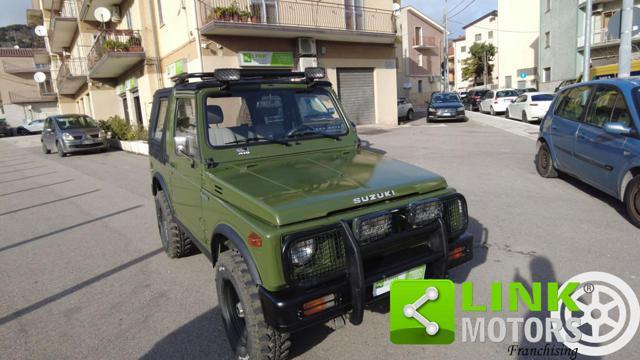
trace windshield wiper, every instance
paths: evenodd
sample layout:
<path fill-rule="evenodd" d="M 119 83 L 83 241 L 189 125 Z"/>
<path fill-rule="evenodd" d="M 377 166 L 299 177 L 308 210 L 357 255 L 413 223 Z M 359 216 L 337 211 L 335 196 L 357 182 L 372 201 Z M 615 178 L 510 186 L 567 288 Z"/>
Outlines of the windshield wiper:
<path fill-rule="evenodd" d="M 225 143 L 225 145 L 232 144 L 238 144 L 254 142 L 265 141 L 271 143 L 282 144 L 280 145 L 290 146 L 290 144 L 287 140 L 268 138 L 264 137 L 256 136 L 254 137 L 247 138 L 241 139 L 237 139 L 233 141 Z"/>
<path fill-rule="evenodd" d="M 342 140 L 340 136 L 326 133 L 318 130 L 306 129 L 303 130 L 290 132 L 287 136 L 288 138 L 299 137 L 307 135 L 319 135 L 323 137 L 332 139 L 337 140 Z"/>

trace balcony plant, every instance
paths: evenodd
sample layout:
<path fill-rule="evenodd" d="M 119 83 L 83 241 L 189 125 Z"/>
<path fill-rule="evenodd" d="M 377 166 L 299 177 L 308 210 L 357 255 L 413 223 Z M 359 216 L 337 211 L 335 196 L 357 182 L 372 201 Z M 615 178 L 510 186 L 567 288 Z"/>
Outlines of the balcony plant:
<path fill-rule="evenodd" d="M 213 18 L 207 19 L 210 20 L 221 20 L 223 19 L 223 15 L 225 11 L 225 8 L 223 7 L 218 7 L 220 6 L 213 8 Z"/>
<path fill-rule="evenodd" d="M 237 2 L 235 0 L 230 7 L 228 9 L 229 12 L 232 20 L 235 22 L 239 22 L 240 20 L 240 15 L 241 11 L 239 6 Z"/>
<path fill-rule="evenodd" d="M 240 11 L 239 14 L 241 22 L 250 22 L 251 20 L 251 12 L 244 10 L 242 11 Z"/>
<path fill-rule="evenodd" d="M 132 35 L 127 41 L 128 52 L 141 52 L 143 51 L 141 38 L 137 35 Z"/>
<path fill-rule="evenodd" d="M 121 41 L 113 39 L 106 39 L 103 44 L 103 48 L 108 51 L 115 52 L 124 52 L 128 51 L 128 44 Z"/>

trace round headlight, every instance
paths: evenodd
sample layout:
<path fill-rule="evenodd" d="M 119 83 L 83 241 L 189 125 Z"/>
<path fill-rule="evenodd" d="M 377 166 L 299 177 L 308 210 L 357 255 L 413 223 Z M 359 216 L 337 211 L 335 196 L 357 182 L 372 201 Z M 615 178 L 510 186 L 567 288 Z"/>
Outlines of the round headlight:
<path fill-rule="evenodd" d="M 296 266 L 302 266 L 308 264 L 313 256 L 315 249 L 315 240 L 313 238 L 301 241 L 300 241 L 293 245 L 290 250 L 291 260 L 292 264 Z"/>
<path fill-rule="evenodd" d="M 66 133 L 63 133 L 63 139 L 66 140 L 70 140 L 68 141 L 74 140 L 74 137 L 68 133 L 64 132 Z"/>

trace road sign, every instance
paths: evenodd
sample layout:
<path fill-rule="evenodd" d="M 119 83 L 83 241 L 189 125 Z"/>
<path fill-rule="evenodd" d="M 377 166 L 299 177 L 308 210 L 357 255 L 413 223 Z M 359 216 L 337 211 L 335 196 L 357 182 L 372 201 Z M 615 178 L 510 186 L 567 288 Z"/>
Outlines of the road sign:
<path fill-rule="evenodd" d="M 528 75 L 524 72 L 521 72 L 519 75 L 519 76 L 521 79 L 525 79 L 527 76 Z"/>

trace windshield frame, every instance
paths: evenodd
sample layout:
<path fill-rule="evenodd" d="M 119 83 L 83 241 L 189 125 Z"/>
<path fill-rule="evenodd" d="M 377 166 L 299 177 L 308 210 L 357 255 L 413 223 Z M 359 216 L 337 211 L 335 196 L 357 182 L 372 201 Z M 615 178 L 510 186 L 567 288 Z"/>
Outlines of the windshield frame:
<path fill-rule="evenodd" d="M 438 94 L 434 94 L 431 102 L 436 104 L 445 103 L 455 103 L 453 102 L 461 103 L 461 100 L 458 94 L 452 93 L 436 93 Z M 453 101 L 436 101 L 437 98 L 453 96 L 457 100 Z"/>
<path fill-rule="evenodd" d="M 282 87 L 271 87 L 267 88 L 252 86 L 236 86 L 226 89 L 220 89 L 217 91 L 210 91 L 201 93 L 197 98 L 201 105 L 196 105 L 202 113 L 201 121 L 203 128 L 203 136 L 209 149 L 218 150 L 245 148 L 263 145 L 272 145 L 283 146 L 275 141 L 285 141 L 294 144 L 302 141 L 324 139 L 331 140 L 321 133 L 298 136 L 289 138 L 270 138 L 262 136 L 265 140 L 217 145 L 211 143 L 206 124 L 206 110 L 208 98 L 225 97 L 220 95 L 226 94 L 230 95 L 235 92 L 284 91 L 290 91 L 294 93 L 299 91 L 310 92 L 314 93 L 318 92 L 328 97 L 336 109 L 336 113 L 344 123 L 345 131 L 339 134 L 330 134 L 337 136 L 341 140 L 351 134 L 351 125 L 338 100 L 333 92 L 323 87 L 316 86 L 310 87 L 308 86 L 294 87 L 288 86 Z"/>
<path fill-rule="evenodd" d="M 90 116 L 89 115 L 79 114 L 70 114 L 68 115 L 62 115 L 56 116 L 52 118 L 54 123 L 55 123 L 56 127 L 62 131 L 79 129 L 98 128 L 99 126 L 98 122 Z M 59 120 L 66 118 L 84 118 L 89 119 L 91 123 L 93 123 L 94 124 L 88 126 L 74 127 L 63 127 L 59 124 Z"/>

